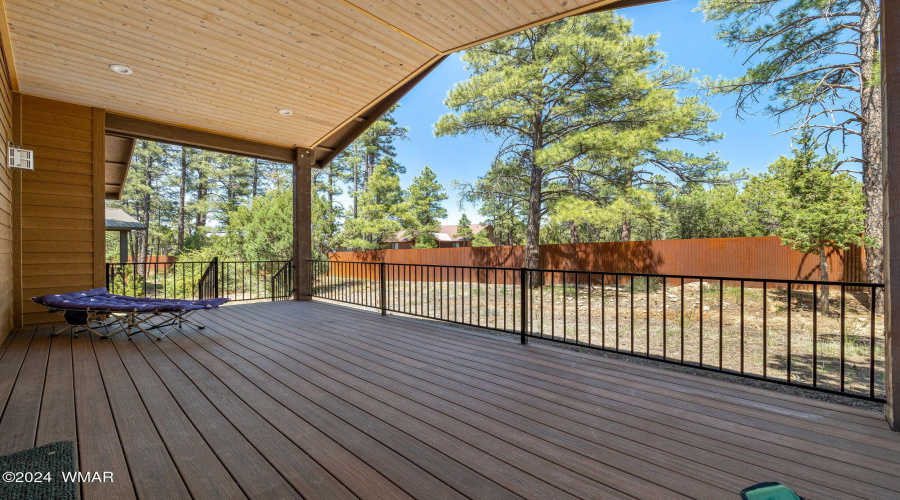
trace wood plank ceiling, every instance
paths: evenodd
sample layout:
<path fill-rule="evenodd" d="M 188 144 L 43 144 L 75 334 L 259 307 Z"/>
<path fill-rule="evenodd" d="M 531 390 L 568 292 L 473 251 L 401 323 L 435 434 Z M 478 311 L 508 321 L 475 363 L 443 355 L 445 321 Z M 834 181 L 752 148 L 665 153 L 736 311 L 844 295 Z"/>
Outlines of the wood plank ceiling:
<path fill-rule="evenodd" d="M 281 146 L 316 147 L 320 164 L 330 159 L 449 53 L 540 23 L 583 12 L 655 0 L 330 0 L 43 0 L 0 0 L 4 5 L 11 41 L 16 84 L 20 92 L 107 109 L 114 112 Z M 108 68 L 114 63 L 131 66 L 133 74 L 119 75 Z M 280 116 L 278 109 L 291 109 L 292 116 Z"/>

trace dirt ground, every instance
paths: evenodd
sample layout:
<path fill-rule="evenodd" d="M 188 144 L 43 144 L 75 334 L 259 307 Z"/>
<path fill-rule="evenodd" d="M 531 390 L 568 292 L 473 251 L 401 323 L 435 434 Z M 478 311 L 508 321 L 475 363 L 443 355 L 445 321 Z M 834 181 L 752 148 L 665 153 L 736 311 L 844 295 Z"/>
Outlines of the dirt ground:
<path fill-rule="evenodd" d="M 874 360 L 874 396 L 883 396 L 883 316 L 870 311 L 870 292 L 830 287 L 829 311 L 815 310 L 812 290 L 792 290 L 789 299 L 786 288 L 755 288 L 694 282 L 684 284 L 637 278 L 633 283 L 549 285 L 528 289 L 529 331 L 539 335 L 624 352 L 659 357 L 786 381 L 790 367 L 790 382 L 812 384 L 814 376 L 819 387 L 840 391 L 843 367 L 844 391 L 869 395 L 871 375 L 870 360 Z M 498 284 L 451 282 L 393 282 L 387 282 L 386 293 L 389 310 L 511 331 L 520 331 L 521 287 Z M 380 293 L 378 281 L 331 279 L 318 285 L 316 295 L 376 306 Z M 842 349 L 845 361 L 840 362 Z"/>

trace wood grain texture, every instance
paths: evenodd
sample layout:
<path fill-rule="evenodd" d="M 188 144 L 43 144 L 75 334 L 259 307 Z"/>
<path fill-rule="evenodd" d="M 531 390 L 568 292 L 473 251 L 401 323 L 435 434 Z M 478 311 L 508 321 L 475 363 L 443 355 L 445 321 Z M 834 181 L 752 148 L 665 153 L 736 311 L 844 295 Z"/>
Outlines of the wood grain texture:
<path fill-rule="evenodd" d="M 104 285 L 106 267 L 102 264 L 105 253 L 105 142 L 104 111 L 26 95 L 22 99 L 22 145 L 35 151 L 35 171 L 22 174 L 21 218 L 21 292 L 18 297 L 24 325 L 55 320 L 30 301 L 31 296 L 51 293 L 43 290 L 75 291 Z"/>
<path fill-rule="evenodd" d="M 19 226 L 14 220 L 18 213 L 20 191 L 14 187 L 19 181 L 19 175 L 8 168 L 6 154 L 0 156 L 0 344 L 16 324 L 16 296 L 17 282 L 15 270 L 18 259 L 17 245 L 13 236 Z M 8 141 L 13 139 L 12 134 L 13 113 L 12 108 L 13 96 L 8 63 L 6 56 L 7 49 L 5 43 L 0 53 L 0 144 L 6 145 Z M 4 38 L 1 31 L 0 38 Z"/>
<path fill-rule="evenodd" d="M 230 305 L 194 316 L 208 326 L 202 331 L 185 329 L 160 342 L 145 338 L 102 340 L 86 336 L 49 338 L 51 327 L 25 327 L 0 346 L 0 445 L 6 449 L 65 439 L 76 440 L 80 470 L 114 470 L 116 483 L 84 485 L 83 498 L 165 497 L 170 498 L 411 498 L 731 498 L 748 485 L 764 481 L 781 481 L 805 498 L 896 498 L 900 492 L 900 435 L 892 432 L 879 413 L 665 369 L 538 345 L 522 346 L 511 338 L 316 301 Z"/>
<path fill-rule="evenodd" d="M 882 76 L 884 111 L 883 115 L 884 175 L 884 259 L 885 297 L 885 384 L 886 399 L 885 412 L 888 421 L 894 430 L 900 430 L 900 7 L 897 2 L 883 1 L 882 6 Z"/>

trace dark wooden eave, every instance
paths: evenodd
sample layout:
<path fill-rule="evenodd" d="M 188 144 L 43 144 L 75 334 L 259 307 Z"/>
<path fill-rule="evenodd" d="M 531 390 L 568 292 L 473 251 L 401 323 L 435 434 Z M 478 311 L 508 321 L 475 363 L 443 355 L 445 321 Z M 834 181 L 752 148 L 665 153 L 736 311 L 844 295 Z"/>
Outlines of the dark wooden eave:
<path fill-rule="evenodd" d="M 109 200 L 117 200 L 121 199 L 132 157 L 136 141 L 134 138 L 111 135 L 105 135 L 105 198 Z"/>

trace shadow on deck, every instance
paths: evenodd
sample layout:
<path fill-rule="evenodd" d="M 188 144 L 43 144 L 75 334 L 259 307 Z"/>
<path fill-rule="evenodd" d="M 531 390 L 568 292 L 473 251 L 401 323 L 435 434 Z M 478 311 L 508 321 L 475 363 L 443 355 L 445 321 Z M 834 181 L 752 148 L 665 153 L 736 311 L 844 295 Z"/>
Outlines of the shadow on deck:
<path fill-rule="evenodd" d="M 236 305 L 196 315 L 208 328 L 174 334 L 157 343 L 140 334 L 135 340 L 51 337 L 53 326 L 22 328 L 0 348 L 0 455 L 58 440 L 75 440 L 80 471 L 113 471 L 115 482 L 82 484 L 83 498 L 388 498 L 726 498 L 737 498 L 741 488 L 763 481 L 781 481 L 805 497 L 897 498 L 900 494 L 900 434 L 891 432 L 880 414 L 751 387 L 539 346 L 523 346 L 499 337 L 317 301 L 300 303 L 288 301 Z"/>

